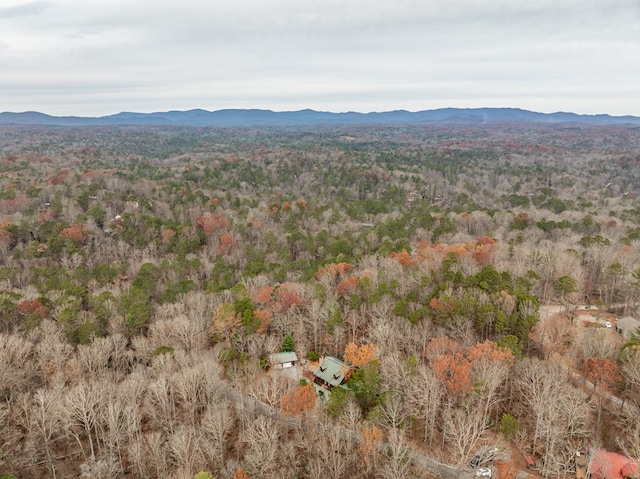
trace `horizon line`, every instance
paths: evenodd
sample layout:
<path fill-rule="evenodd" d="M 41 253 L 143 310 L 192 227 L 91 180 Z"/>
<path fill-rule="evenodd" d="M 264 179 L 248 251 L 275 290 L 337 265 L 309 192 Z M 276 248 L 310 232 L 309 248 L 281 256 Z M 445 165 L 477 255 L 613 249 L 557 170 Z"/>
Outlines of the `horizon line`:
<path fill-rule="evenodd" d="M 368 111 L 348 110 L 338 111 L 309 108 L 275 110 L 267 108 L 237 108 L 229 107 L 209 110 L 201 107 L 182 109 L 170 109 L 147 111 L 124 110 L 114 113 L 99 115 L 57 114 L 52 114 L 39 110 L 10 111 L 8 110 L 0 112 L 1 115 L 10 114 L 14 115 L 31 114 L 38 114 L 56 118 L 80 118 L 95 119 L 106 118 L 124 114 L 150 115 L 168 113 L 182 113 L 199 111 L 209 113 L 229 111 L 248 111 L 279 113 L 298 113 L 306 111 L 339 115 L 348 114 L 357 114 L 362 115 L 392 113 L 398 113 L 402 112 L 411 114 L 447 110 L 512 110 L 546 115 L 561 114 L 568 114 L 587 117 L 608 116 L 613 118 L 628 117 L 640 118 L 640 115 L 628 114 L 594 113 L 579 113 L 567 110 L 546 111 L 530 110 L 525 108 L 510 106 L 484 106 L 480 107 L 443 107 L 427 109 L 410 110 L 403 108 L 387 110 L 374 110 Z"/>

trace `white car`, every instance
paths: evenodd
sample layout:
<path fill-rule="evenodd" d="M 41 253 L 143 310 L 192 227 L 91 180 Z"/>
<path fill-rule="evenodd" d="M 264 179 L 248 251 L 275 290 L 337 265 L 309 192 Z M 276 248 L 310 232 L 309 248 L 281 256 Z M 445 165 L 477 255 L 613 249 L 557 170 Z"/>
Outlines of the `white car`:
<path fill-rule="evenodd" d="M 612 328 L 612 323 L 609 321 L 605 321 L 605 327 L 608 328 Z"/>
<path fill-rule="evenodd" d="M 482 468 L 477 469 L 476 473 L 476 477 L 491 478 L 492 476 L 492 472 L 490 468 L 480 467 Z"/>

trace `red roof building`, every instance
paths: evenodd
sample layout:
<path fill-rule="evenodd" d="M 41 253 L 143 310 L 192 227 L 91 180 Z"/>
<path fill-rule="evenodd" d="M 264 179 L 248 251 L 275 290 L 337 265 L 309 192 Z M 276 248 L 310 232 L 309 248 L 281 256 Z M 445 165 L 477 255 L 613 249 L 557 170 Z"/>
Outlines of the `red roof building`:
<path fill-rule="evenodd" d="M 589 464 L 588 475 L 591 479 L 640 479 L 638 461 L 623 455 L 603 450 L 594 450 L 593 455 Z"/>

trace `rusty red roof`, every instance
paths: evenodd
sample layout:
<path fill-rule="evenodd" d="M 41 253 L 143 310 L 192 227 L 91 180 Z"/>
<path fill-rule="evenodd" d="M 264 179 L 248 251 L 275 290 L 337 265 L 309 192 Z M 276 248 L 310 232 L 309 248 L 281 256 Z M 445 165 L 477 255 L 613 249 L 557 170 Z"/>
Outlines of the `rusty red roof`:
<path fill-rule="evenodd" d="M 613 479 L 638 478 L 638 461 L 623 455 L 603 450 L 595 450 L 589 466 L 589 473 L 593 479 Z"/>

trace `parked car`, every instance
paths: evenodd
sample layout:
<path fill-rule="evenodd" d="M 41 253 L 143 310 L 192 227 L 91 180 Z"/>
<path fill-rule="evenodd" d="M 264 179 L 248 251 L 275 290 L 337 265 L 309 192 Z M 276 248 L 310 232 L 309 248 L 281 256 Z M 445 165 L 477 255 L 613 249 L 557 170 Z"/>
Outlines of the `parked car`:
<path fill-rule="evenodd" d="M 605 327 L 608 328 L 612 328 L 612 323 L 609 321 L 605 321 Z"/>
<path fill-rule="evenodd" d="M 479 465 L 481 459 L 480 455 L 475 455 L 471 461 L 470 462 L 470 467 L 475 468 Z"/>
<path fill-rule="evenodd" d="M 489 468 L 482 467 L 477 469 L 476 473 L 476 477 L 491 478 L 492 476 L 492 472 L 490 468 Z"/>

